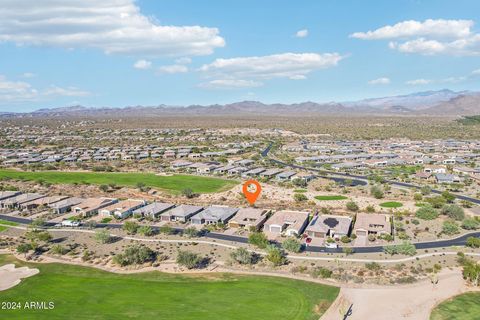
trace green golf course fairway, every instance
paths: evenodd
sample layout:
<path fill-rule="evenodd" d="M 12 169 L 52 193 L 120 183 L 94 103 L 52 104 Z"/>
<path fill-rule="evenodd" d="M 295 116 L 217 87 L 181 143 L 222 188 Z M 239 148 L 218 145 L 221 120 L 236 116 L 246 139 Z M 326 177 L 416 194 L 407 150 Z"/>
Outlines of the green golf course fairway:
<path fill-rule="evenodd" d="M 479 319 L 480 315 L 480 292 L 472 292 L 459 295 L 441 303 L 433 310 L 429 320 L 448 320 L 452 319 L 461 320 L 475 320 Z"/>
<path fill-rule="evenodd" d="M 329 201 L 340 200 L 344 200 L 348 199 L 348 197 L 340 195 L 318 195 L 320 196 L 315 196 L 314 198 L 320 201 Z"/>
<path fill-rule="evenodd" d="M 332 303 L 338 294 L 340 288 L 302 281 L 276 277 L 251 276 L 228 274 L 178 275 L 155 272 L 121 275 L 84 267 L 61 264 L 33 264 L 21 262 L 8 255 L 0 255 L 0 265 L 13 262 L 18 266 L 26 266 L 38 268 L 40 273 L 24 280 L 18 285 L 5 291 L 0 291 L 0 301 L 12 301 L 24 303 L 28 301 L 38 301 L 55 302 L 54 310 L 0 310 L 0 318 L 5 319 L 162 319 L 174 320 L 223 319 L 301 320 L 318 319 Z"/>
<path fill-rule="evenodd" d="M 21 179 L 33 181 L 42 181 L 54 184 L 72 184 L 76 183 L 80 184 L 84 183 L 100 185 L 105 184 L 105 185 L 114 184 L 120 186 L 136 187 L 138 183 L 142 183 L 146 186 L 154 188 L 161 189 L 174 193 L 179 193 L 186 188 L 190 188 L 196 193 L 212 193 L 226 190 L 238 183 L 237 181 L 217 178 L 188 175 L 159 176 L 151 173 L 129 173 L 81 172 L 43 171 L 30 172 L 7 170 L 0 170 L 0 179 Z"/>

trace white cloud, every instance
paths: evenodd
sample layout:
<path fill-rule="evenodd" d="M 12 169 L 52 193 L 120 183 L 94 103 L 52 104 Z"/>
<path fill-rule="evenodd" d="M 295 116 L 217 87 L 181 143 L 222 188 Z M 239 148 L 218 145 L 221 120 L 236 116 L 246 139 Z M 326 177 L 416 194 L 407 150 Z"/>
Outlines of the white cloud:
<path fill-rule="evenodd" d="M 447 83 L 457 83 L 462 82 L 468 79 L 468 77 L 464 76 L 458 76 L 456 77 L 451 77 L 445 78 L 440 80 L 440 82 Z"/>
<path fill-rule="evenodd" d="M 386 77 L 383 77 L 368 81 L 368 84 L 373 85 L 385 85 L 390 83 L 390 79 Z"/>
<path fill-rule="evenodd" d="M 404 53 L 413 53 L 425 55 L 433 55 L 442 54 L 462 56 L 467 55 L 480 55 L 480 34 L 477 34 L 472 31 L 474 24 L 473 20 L 451 20 L 437 19 L 439 20 L 428 19 L 423 22 L 413 21 L 413 20 L 401 22 L 391 26 L 385 26 L 375 30 L 366 32 L 357 32 L 350 35 L 350 37 L 366 40 L 384 40 L 388 39 L 396 41 L 389 42 L 389 47 Z"/>
<path fill-rule="evenodd" d="M 22 74 L 22 77 L 25 78 L 31 78 L 36 77 L 36 74 L 28 72 L 26 72 Z"/>
<path fill-rule="evenodd" d="M 142 59 L 137 61 L 134 64 L 134 68 L 138 69 L 142 69 L 143 70 L 151 68 L 152 62 L 147 60 Z"/>
<path fill-rule="evenodd" d="M 296 37 L 300 38 L 304 38 L 308 36 L 309 31 L 307 29 L 303 29 L 298 31 L 297 31 L 295 35 Z"/>
<path fill-rule="evenodd" d="M 211 89 L 237 89 L 246 88 L 259 87 L 263 85 L 263 83 L 255 81 L 250 80 L 234 79 L 220 79 L 218 80 L 214 80 L 207 82 L 199 84 L 198 86 L 202 88 Z"/>
<path fill-rule="evenodd" d="M 9 80 L 4 76 L 0 75 L 0 103 L 9 102 L 15 102 L 36 101 L 51 97 L 60 97 L 86 96 L 91 94 L 87 91 L 81 90 L 75 87 L 68 87 L 64 88 L 53 85 L 43 90 L 38 90 L 28 83 L 23 81 L 15 81 Z"/>
<path fill-rule="evenodd" d="M 305 75 L 292 75 L 294 76 L 290 76 L 289 79 L 294 80 L 303 80 L 307 79 Z"/>
<path fill-rule="evenodd" d="M 406 81 L 406 84 L 411 85 L 426 85 L 432 83 L 432 80 L 426 79 L 416 79 L 412 80 Z"/>
<path fill-rule="evenodd" d="M 475 75 L 480 75 L 480 69 L 477 69 L 471 72 L 473 73 L 470 74 Z"/>
<path fill-rule="evenodd" d="M 46 96 L 59 96 L 74 97 L 78 97 L 89 96 L 90 92 L 82 90 L 78 88 L 72 86 L 64 88 L 53 85 L 48 88 L 40 93 L 41 95 Z"/>
<path fill-rule="evenodd" d="M 242 57 L 226 59 L 217 59 L 212 63 L 203 65 L 200 70 L 208 76 L 223 79 L 261 79 L 284 78 L 304 78 L 310 73 L 317 70 L 328 68 L 336 66 L 343 57 L 337 53 L 327 53 L 323 54 L 311 53 L 285 53 L 266 56 Z"/>
<path fill-rule="evenodd" d="M 183 57 L 175 60 L 175 64 L 190 64 L 192 61 L 192 59 L 187 57 Z"/>
<path fill-rule="evenodd" d="M 413 20 L 403 21 L 392 26 L 388 25 L 377 29 L 373 31 L 361 32 L 356 32 L 350 35 L 350 37 L 366 40 L 393 39 L 397 38 L 418 37 L 426 36 L 433 37 L 463 38 L 471 34 L 471 28 L 475 23 L 471 20 L 448 20 L 440 19 L 436 20 L 432 19 L 428 19 L 423 22 Z"/>
<path fill-rule="evenodd" d="M 134 0 L 71 0 L 67 1 L 49 0 L 0 0 L 0 41 L 11 42 L 21 45 L 32 45 L 58 47 L 70 49 L 77 48 L 97 48 L 108 54 L 121 54 L 149 56 L 173 56 L 204 55 L 211 54 L 214 49 L 225 45 L 224 39 L 220 37 L 218 29 L 199 26 L 167 26 L 161 25 L 154 19 L 143 15 Z"/>
<path fill-rule="evenodd" d="M 188 72 L 188 67 L 184 65 L 180 65 L 177 64 L 173 65 L 168 65 L 159 67 L 158 71 L 160 72 L 158 73 L 164 73 L 173 74 L 180 73 L 184 73 Z"/>

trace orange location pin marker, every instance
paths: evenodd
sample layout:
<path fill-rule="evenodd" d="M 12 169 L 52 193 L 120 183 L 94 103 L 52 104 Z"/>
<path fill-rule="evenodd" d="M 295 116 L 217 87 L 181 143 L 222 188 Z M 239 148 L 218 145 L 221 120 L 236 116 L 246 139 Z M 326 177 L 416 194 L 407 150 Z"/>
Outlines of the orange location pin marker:
<path fill-rule="evenodd" d="M 259 196 L 261 191 L 261 187 L 259 183 L 257 181 L 253 180 L 247 180 L 243 185 L 243 192 L 246 198 L 251 205 L 253 205 Z"/>

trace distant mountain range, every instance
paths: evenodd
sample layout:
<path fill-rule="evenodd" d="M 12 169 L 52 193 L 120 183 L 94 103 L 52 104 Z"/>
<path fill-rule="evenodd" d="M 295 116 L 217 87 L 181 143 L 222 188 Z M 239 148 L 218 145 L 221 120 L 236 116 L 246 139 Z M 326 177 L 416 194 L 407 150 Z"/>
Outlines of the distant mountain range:
<path fill-rule="evenodd" d="M 266 104 L 256 101 L 245 101 L 222 105 L 210 105 L 206 106 L 192 105 L 184 107 L 163 105 L 153 106 L 129 106 L 121 108 L 112 108 L 108 107 L 96 108 L 81 106 L 73 106 L 57 108 L 46 108 L 26 113 L 5 112 L 0 114 L 0 118 L 35 117 L 110 117 L 114 118 L 131 117 L 150 117 L 172 115 L 249 115 L 256 114 L 261 116 L 272 115 L 332 114 L 339 115 L 359 114 L 398 115 L 432 115 L 436 116 L 447 115 L 451 116 L 480 115 L 480 92 L 465 91 L 455 92 L 444 88 L 445 90 L 420 92 L 404 95 L 367 99 L 358 101 L 337 103 L 336 102 L 324 103 L 307 102 L 291 104 Z"/>

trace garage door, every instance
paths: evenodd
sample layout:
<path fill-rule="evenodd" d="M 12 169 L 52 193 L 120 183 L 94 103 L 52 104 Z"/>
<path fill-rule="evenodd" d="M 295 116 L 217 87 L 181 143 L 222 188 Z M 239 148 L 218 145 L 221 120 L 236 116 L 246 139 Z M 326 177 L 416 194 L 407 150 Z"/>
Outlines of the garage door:
<path fill-rule="evenodd" d="M 270 226 L 270 232 L 277 233 L 281 233 L 281 227 L 275 226 Z"/>

